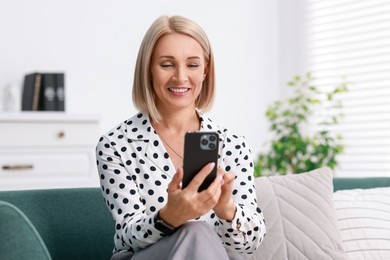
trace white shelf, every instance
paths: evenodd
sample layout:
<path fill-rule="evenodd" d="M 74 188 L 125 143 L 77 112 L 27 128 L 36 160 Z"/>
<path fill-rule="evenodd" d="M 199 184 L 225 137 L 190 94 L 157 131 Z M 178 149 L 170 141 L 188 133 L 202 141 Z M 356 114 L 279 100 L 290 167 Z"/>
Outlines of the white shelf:
<path fill-rule="evenodd" d="M 66 121 L 79 122 L 90 122 L 88 121 L 96 122 L 100 120 L 100 116 L 93 114 L 82 114 L 70 113 L 58 111 L 23 111 L 19 112 L 0 112 L 0 121 L 7 122 L 28 122 L 32 121 L 33 122 L 37 121 L 56 122 Z"/>
<path fill-rule="evenodd" d="M 99 117 L 92 115 L 69 114 L 62 112 L 21 112 L 19 113 L 0 113 L 0 190 L 39 189 L 55 188 L 92 187 L 98 186 L 98 175 L 96 170 L 95 147 L 99 137 Z"/>

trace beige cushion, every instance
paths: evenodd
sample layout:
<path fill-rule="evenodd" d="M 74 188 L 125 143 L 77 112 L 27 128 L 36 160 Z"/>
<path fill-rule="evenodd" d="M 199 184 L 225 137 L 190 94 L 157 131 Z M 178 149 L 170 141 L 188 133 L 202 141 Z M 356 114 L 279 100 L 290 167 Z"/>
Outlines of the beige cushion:
<path fill-rule="evenodd" d="M 332 171 L 328 168 L 323 168 L 306 173 L 281 176 L 261 177 L 255 180 L 258 203 L 263 212 L 266 223 L 267 233 L 265 239 L 255 253 L 252 259 L 276 259 L 280 260 L 287 259 L 327 259 L 331 260 L 348 259 L 343 250 L 341 238 L 337 225 L 333 203 L 333 192 Z"/>
<path fill-rule="evenodd" d="M 337 217 L 345 252 L 352 259 L 390 259 L 390 186 L 383 188 L 341 190 L 334 193 L 334 203 Z"/>

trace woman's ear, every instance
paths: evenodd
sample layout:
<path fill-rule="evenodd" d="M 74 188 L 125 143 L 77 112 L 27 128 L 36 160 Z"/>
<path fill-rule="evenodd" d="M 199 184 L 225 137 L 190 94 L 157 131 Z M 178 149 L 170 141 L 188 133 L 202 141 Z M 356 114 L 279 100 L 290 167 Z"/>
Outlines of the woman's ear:
<path fill-rule="evenodd" d="M 208 67 L 209 69 L 208 64 L 206 64 L 204 68 L 203 80 L 205 80 L 206 77 L 208 72 Z"/>

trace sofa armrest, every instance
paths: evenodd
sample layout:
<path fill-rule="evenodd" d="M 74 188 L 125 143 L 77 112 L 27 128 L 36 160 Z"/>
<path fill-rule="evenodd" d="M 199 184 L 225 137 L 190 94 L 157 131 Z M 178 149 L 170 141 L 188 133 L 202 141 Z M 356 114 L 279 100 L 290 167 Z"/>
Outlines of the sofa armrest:
<path fill-rule="evenodd" d="M 71 188 L 69 189 L 24 190 L 12 191 L 0 191 L 0 200 L 8 202 L 19 208 L 29 219 L 39 233 L 46 245 L 52 258 L 57 260 L 100 259 L 110 259 L 114 245 L 113 240 L 115 224 L 103 200 L 100 188 Z"/>
<path fill-rule="evenodd" d="M 51 257 L 44 242 L 34 226 L 21 210 L 20 210 L 15 206 L 7 202 L 0 201 L 0 259 L 35 259 L 50 260 Z"/>

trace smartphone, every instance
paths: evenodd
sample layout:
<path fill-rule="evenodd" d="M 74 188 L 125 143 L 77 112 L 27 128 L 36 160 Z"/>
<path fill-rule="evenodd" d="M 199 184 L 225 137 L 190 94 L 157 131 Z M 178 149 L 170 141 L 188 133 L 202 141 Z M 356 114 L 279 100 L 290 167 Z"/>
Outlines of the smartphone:
<path fill-rule="evenodd" d="M 188 132 L 185 136 L 184 155 L 184 159 L 183 166 L 184 174 L 182 183 L 182 187 L 185 188 L 191 181 L 196 174 L 207 164 L 211 162 L 215 162 L 215 167 L 207 177 L 199 188 L 198 192 L 208 188 L 208 187 L 213 181 L 216 177 L 217 171 L 218 149 L 219 145 L 219 135 L 215 132 Z"/>

